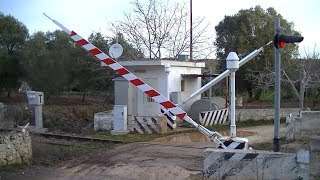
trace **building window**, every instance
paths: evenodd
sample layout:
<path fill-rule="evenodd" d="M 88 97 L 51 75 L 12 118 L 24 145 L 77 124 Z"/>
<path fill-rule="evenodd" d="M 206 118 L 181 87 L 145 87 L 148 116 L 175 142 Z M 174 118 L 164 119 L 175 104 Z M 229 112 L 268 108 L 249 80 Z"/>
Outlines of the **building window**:
<path fill-rule="evenodd" d="M 185 89 L 185 80 L 181 80 L 181 91 L 184 91 Z"/>
<path fill-rule="evenodd" d="M 154 99 L 153 99 L 149 96 L 147 94 L 147 102 L 154 102 Z"/>
<path fill-rule="evenodd" d="M 144 78 L 144 82 L 151 86 L 152 88 L 157 89 L 158 83 L 158 79 L 156 78 Z M 146 94 L 144 94 L 144 97 L 143 102 L 146 103 L 155 103 L 155 101 L 150 97 Z"/>

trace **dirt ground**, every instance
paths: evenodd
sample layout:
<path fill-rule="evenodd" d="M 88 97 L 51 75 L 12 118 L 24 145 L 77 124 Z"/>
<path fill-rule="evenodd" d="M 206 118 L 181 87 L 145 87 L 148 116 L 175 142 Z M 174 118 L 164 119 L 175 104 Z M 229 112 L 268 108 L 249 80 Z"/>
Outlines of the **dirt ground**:
<path fill-rule="evenodd" d="M 113 149 L 107 148 L 100 149 L 94 153 L 91 153 L 62 162 L 50 167 L 42 166 L 32 166 L 28 169 L 21 170 L 13 174 L 9 174 L 2 178 L 5 179 L 79 179 L 164 179 L 168 180 L 173 179 L 202 179 L 203 159 L 203 153 L 206 148 L 214 146 L 209 142 L 190 142 L 186 141 L 180 142 L 176 142 L 177 138 L 175 136 L 174 141 L 168 142 L 154 141 L 150 142 L 134 143 L 115 146 Z M 254 144 L 268 141 L 272 143 L 273 135 L 273 126 L 270 125 L 256 127 L 240 128 L 237 131 L 252 131 L 251 136 L 248 136 L 249 144 Z M 284 127 L 282 126 L 280 130 L 283 137 L 284 135 Z"/>

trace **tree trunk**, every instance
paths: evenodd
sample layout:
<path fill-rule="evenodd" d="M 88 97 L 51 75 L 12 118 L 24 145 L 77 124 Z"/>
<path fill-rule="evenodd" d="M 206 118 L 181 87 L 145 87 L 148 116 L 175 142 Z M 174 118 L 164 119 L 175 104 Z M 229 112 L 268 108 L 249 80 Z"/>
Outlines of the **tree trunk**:
<path fill-rule="evenodd" d="M 302 110 L 304 110 L 304 100 L 305 90 L 305 86 L 302 82 L 300 85 L 300 95 L 299 108 Z"/>
<path fill-rule="evenodd" d="M 262 93 L 262 90 L 261 89 L 257 90 L 257 92 L 255 94 L 254 100 L 260 100 L 260 97 Z"/>
<path fill-rule="evenodd" d="M 251 86 L 249 84 L 246 88 L 247 91 L 249 96 L 249 101 L 253 101 L 253 91 Z"/>
<path fill-rule="evenodd" d="M 87 92 L 86 91 L 84 92 L 83 93 L 81 102 L 84 102 L 85 100 L 86 94 Z"/>
<path fill-rule="evenodd" d="M 11 96 L 11 89 L 8 89 L 7 96 L 9 99 Z"/>

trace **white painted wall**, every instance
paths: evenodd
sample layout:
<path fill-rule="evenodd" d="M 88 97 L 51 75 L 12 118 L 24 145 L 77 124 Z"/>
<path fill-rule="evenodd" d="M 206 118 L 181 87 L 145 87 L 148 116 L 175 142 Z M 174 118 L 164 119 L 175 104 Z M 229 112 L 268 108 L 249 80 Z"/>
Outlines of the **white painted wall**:
<path fill-rule="evenodd" d="M 201 78 L 196 78 L 196 77 L 182 77 L 181 74 L 201 74 L 201 68 L 179 67 L 178 66 L 173 66 L 171 67 L 171 71 L 169 75 L 169 79 L 171 80 L 169 81 L 169 92 L 177 92 L 177 91 L 181 91 L 181 99 L 183 101 L 189 98 L 190 95 L 201 87 Z M 182 107 L 185 111 L 188 111 L 193 102 L 200 99 L 201 98 L 201 96 L 199 96 L 191 100 L 189 102 L 183 105 Z M 185 88 L 184 91 L 181 91 L 181 80 L 185 80 Z"/>
<path fill-rule="evenodd" d="M 127 69 L 145 82 L 166 97 L 172 93 L 170 92 L 180 92 L 181 90 L 181 80 L 184 79 L 185 81 L 185 91 L 181 92 L 181 96 L 182 101 L 186 99 L 194 92 L 201 87 L 201 78 L 191 77 L 182 77 L 181 74 L 201 74 L 201 68 L 205 66 L 203 62 L 198 63 L 192 62 L 171 61 L 165 60 L 158 60 L 156 61 L 121 61 L 120 63 L 127 68 Z M 148 96 L 142 92 L 130 83 L 129 82 L 128 93 L 128 115 L 150 116 L 161 115 L 160 110 L 161 106 L 155 102 L 148 102 Z M 201 98 L 200 96 L 185 104 L 182 108 L 186 111 L 188 111 L 193 102 Z M 164 71 L 164 64 L 170 64 L 171 66 L 169 74 Z"/>
<path fill-rule="evenodd" d="M 129 87 L 129 93 L 128 110 L 128 114 L 131 115 L 147 116 L 154 115 L 160 115 L 160 105 L 157 103 L 148 101 L 148 96 L 131 84 Z M 127 69 L 130 71 L 149 85 L 153 88 L 160 92 L 161 94 L 165 95 L 166 90 L 166 86 L 165 82 L 166 78 L 166 74 L 164 73 L 163 68 L 161 70 L 160 66 L 139 66 L 135 67 L 128 67 Z"/>

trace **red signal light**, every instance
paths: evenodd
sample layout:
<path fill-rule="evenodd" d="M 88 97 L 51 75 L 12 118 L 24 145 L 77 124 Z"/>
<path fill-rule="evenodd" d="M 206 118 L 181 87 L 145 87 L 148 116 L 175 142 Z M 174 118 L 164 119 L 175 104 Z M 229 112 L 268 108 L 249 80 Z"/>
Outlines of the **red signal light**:
<path fill-rule="evenodd" d="M 281 41 L 280 40 L 279 45 L 282 49 L 285 45 L 285 42 Z"/>
<path fill-rule="evenodd" d="M 273 39 L 274 45 L 276 49 L 281 48 L 283 48 L 285 45 L 285 43 L 295 43 L 303 41 L 304 38 L 300 36 L 287 35 L 281 34 L 282 35 L 276 34 Z"/>

